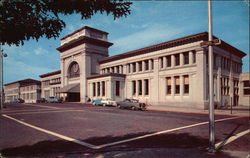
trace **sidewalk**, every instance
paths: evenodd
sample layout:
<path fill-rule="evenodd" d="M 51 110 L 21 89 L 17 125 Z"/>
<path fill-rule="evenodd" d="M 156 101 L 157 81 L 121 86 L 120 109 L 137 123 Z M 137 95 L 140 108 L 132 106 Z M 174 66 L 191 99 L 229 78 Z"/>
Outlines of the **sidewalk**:
<path fill-rule="evenodd" d="M 182 107 L 171 106 L 157 105 L 159 106 L 153 105 L 151 105 L 147 107 L 147 110 L 157 111 L 174 112 L 186 113 L 201 114 L 208 114 L 209 112 L 209 110 L 200 109 L 191 107 L 186 108 Z M 232 110 L 230 108 L 226 109 L 215 109 L 215 114 L 217 115 L 221 115 L 236 116 L 249 117 L 250 115 L 250 109 L 249 107 L 237 106 L 238 107 L 233 107 Z"/>

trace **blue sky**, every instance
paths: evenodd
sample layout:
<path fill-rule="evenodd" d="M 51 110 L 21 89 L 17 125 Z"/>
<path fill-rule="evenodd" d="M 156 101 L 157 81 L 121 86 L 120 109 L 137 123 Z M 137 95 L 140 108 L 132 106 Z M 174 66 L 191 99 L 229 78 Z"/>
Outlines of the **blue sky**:
<path fill-rule="evenodd" d="M 114 45 L 110 47 L 109 52 L 110 56 L 151 45 L 163 42 L 197 33 L 207 31 L 207 1 L 141 1 L 135 2 L 134 0 L 131 10 L 131 14 L 126 18 L 121 18 L 114 21 L 112 16 L 96 14 L 91 19 L 85 20 L 81 20 L 79 15 L 62 16 L 66 23 L 66 27 L 61 33 L 60 37 L 57 39 L 52 39 L 40 38 L 38 42 L 35 40 L 29 40 L 22 46 L 3 46 L 4 52 L 8 54 L 8 57 L 4 59 L 4 83 L 7 83 L 27 78 L 32 78 L 40 80 L 39 75 L 42 74 L 60 69 L 60 54 L 56 49 L 60 44 L 60 39 L 70 33 L 84 26 L 88 26 L 109 32 L 109 41 L 114 43 Z M 240 1 L 213 1 L 213 34 L 226 42 L 243 51 L 248 55 L 243 60 L 243 72 L 249 72 L 249 4 L 244 0 Z"/>

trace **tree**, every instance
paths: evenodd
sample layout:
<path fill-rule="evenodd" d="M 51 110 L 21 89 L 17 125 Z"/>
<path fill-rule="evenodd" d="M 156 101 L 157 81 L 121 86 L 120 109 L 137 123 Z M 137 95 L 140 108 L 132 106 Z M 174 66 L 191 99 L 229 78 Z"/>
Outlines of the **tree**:
<path fill-rule="evenodd" d="M 80 14 L 82 19 L 88 19 L 92 17 L 95 13 L 100 12 L 101 14 L 106 13 L 107 15 L 112 14 L 114 19 L 122 17 L 125 17 L 130 14 L 130 7 L 132 3 L 127 1 L 119 0 L 0 0 L 0 44 L 17 45 L 17 46 L 21 44 L 23 45 L 25 40 L 29 40 L 30 38 L 38 40 L 40 37 L 53 38 L 57 38 L 64 27 L 66 26 L 64 21 L 60 19 L 60 15 L 69 15 L 75 13 Z"/>

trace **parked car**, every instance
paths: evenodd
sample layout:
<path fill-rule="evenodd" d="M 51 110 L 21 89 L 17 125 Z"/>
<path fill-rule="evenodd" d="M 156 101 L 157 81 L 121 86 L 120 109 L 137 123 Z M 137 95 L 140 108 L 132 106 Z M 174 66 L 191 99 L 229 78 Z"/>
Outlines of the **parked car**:
<path fill-rule="evenodd" d="M 117 107 L 119 108 L 123 108 L 135 110 L 145 110 L 146 108 L 146 107 L 145 103 L 141 103 L 137 100 L 133 99 L 125 99 L 124 101 L 118 102 L 117 103 Z"/>
<path fill-rule="evenodd" d="M 101 105 L 105 106 L 107 105 L 110 106 L 117 106 L 116 101 L 113 100 L 109 98 L 106 99 L 104 99 L 100 101 L 104 104 Z"/>
<path fill-rule="evenodd" d="M 45 103 L 46 101 L 46 99 L 45 98 L 41 98 L 37 100 L 37 103 Z"/>
<path fill-rule="evenodd" d="M 20 98 L 17 98 L 13 100 L 12 103 L 24 103 L 25 101 L 24 100 Z"/>
<path fill-rule="evenodd" d="M 44 102 L 51 103 L 61 103 L 61 100 L 57 97 L 53 96 L 45 99 L 47 100 Z"/>
<path fill-rule="evenodd" d="M 94 99 L 93 101 L 92 99 L 92 104 L 95 105 L 103 105 L 103 103 L 101 99 Z"/>

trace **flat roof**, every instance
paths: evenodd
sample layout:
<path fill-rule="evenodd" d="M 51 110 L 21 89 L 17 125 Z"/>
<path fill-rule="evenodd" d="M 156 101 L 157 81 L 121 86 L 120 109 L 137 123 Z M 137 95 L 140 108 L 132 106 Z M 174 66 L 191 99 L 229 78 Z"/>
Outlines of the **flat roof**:
<path fill-rule="evenodd" d="M 208 32 L 201 32 L 203 33 L 199 33 L 184 37 L 169 41 L 154 45 L 153 45 L 139 49 L 138 49 L 120 54 L 104 58 L 104 59 L 99 60 L 99 62 L 100 64 L 109 62 L 126 58 L 131 57 L 156 51 L 164 49 L 178 46 L 194 42 L 203 40 L 206 41 L 208 40 Z M 230 52 L 231 52 L 241 57 L 244 57 L 246 54 L 240 50 L 232 46 L 225 42 L 226 41 L 221 40 L 221 44 L 216 47 L 218 47 Z M 218 39 L 215 35 L 214 37 L 213 35 L 214 39 Z"/>
<path fill-rule="evenodd" d="M 49 76 L 56 75 L 61 73 L 61 70 L 57 70 L 57 71 L 50 72 L 45 74 L 39 75 L 41 78 L 48 77 Z"/>
<path fill-rule="evenodd" d="M 9 83 L 5 84 L 4 85 L 4 86 L 8 86 L 9 85 L 18 83 L 22 86 L 23 85 L 28 85 L 37 84 L 41 84 L 41 82 L 40 81 L 28 78 L 28 79 L 21 80 Z"/>
<path fill-rule="evenodd" d="M 66 38 L 71 36 L 77 33 L 78 32 L 83 31 L 81 30 L 87 29 L 97 32 L 105 34 L 110 34 L 104 31 L 93 28 L 88 26 L 85 26 L 81 28 L 66 36 L 60 39 L 62 40 L 66 39 Z"/>

